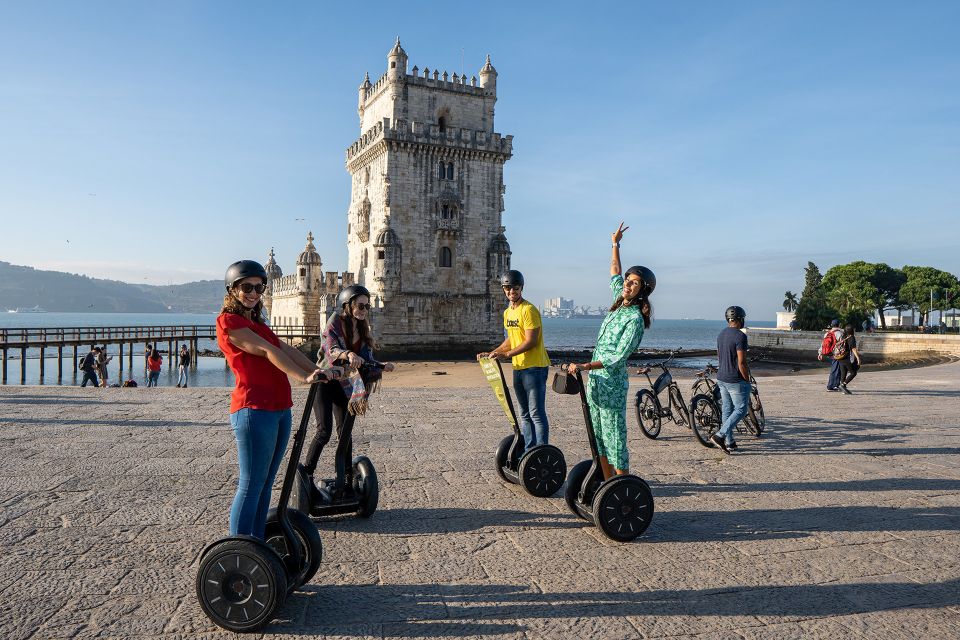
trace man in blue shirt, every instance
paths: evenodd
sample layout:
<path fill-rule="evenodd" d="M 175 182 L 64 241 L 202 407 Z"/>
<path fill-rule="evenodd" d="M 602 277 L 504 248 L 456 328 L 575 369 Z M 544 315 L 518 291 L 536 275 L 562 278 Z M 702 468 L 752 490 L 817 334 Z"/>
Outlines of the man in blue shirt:
<path fill-rule="evenodd" d="M 737 447 L 733 437 L 733 429 L 747 413 L 751 389 L 747 355 L 748 346 L 747 337 L 742 330 L 745 324 L 745 310 L 738 306 L 732 306 L 726 309 L 725 315 L 728 325 L 718 336 L 718 369 L 717 380 L 722 400 L 722 426 L 711 438 L 714 444 L 728 454 Z"/>

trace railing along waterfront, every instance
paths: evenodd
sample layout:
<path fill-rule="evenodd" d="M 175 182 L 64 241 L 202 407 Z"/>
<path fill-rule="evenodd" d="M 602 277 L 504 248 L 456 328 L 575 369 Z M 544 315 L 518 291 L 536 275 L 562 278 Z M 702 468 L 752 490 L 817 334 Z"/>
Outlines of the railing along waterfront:
<path fill-rule="evenodd" d="M 168 356 L 178 352 L 181 344 L 187 344 L 190 350 L 192 366 L 196 366 L 199 340 L 216 340 L 216 325 L 137 325 L 127 326 L 0 328 L 0 383 L 7 384 L 9 350 L 19 351 L 20 361 L 20 383 L 25 385 L 27 350 L 39 350 L 40 380 L 42 384 L 45 373 L 45 351 L 50 348 L 57 349 L 57 379 L 62 381 L 63 373 L 64 348 L 72 348 L 73 371 L 78 369 L 78 348 L 84 346 L 117 345 L 119 353 L 119 366 L 122 374 L 124 367 L 124 354 L 126 350 L 128 369 L 133 370 L 134 345 L 149 343 L 158 347 L 163 341 L 167 343 L 167 364 L 170 369 L 174 366 L 175 358 Z M 304 339 L 319 336 L 322 331 L 322 327 L 292 326 L 271 327 L 279 337 L 286 339 Z"/>

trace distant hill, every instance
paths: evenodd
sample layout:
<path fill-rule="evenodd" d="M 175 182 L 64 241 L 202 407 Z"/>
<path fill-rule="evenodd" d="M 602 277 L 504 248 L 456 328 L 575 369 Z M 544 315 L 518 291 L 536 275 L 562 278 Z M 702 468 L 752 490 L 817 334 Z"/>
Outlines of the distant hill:
<path fill-rule="evenodd" d="M 0 261 L 0 306 L 9 309 L 39 306 L 48 311 L 75 312 L 138 312 L 142 313 L 185 312 L 205 313 L 218 311 L 222 302 L 223 285 L 221 280 L 208 280 L 168 286 L 133 284 L 62 272 L 41 270 Z"/>

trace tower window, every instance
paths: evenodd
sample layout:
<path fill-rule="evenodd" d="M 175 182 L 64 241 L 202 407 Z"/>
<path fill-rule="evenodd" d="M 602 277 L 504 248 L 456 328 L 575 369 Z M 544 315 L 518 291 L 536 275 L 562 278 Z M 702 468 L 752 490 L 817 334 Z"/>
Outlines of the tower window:
<path fill-rule="evenodd" d="M 391 69 L 396 68 L 396 63 L 395 61 L 391 61 Z"/>
<path fill-rule="evenodd" d="M 442 208 L 442 218 L 445 219 L 449 219 L 450 217 L 450 210 L 448 205 L 443 205 Z"/>
<path fill-rule="evenodd" d="M 304 268 L 300 268 L 299 270 L 299 274 L 301 277 L 305 277 L 306 275 L 306 269 Z"/>
<path fill-rule="evenodd" d="M 385 250 L 381 250 L 383 249 L 377 251 L 377 257 L 380 261 L 385 259 Z"/>
<path fill-rule="evenodd" d="M 441 132 L 445 132 L 446 130 L 446 118 L 442 116 L 438 119 L 438 123 L 439 131 Z"/>
<path fill-rule="evenodd" d="M 453 180 L 454 178 L 454 170 L 453 163 L 448 163 L 446 170 L 446 179 L 449 180 Z"/>
<path fill-rule="evenodd" d="M 445 179 L 445 166 L 443 162 L 440 162 L 438 168 L 438 178 L 441 180 Z"/>
<path fill-rule="evenodd" d="M 449 247 L 441 247 L 439 254 L 439 266 L 448 268 L 452 267 L 452 253 Z"/>

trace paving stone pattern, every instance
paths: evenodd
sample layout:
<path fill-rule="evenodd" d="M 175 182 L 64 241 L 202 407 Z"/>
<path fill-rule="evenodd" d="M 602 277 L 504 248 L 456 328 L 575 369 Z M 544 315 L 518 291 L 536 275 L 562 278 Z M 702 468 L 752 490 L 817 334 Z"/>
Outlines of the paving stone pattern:
<path fill-rule="evenodd" d="M 666 422 L 659 440 L 646 440 L 630 417 L 632 468 L 650 482 L 657 502 L 655 520 L 644 536 L 631 544 L 615 544 L 567 511 L 561 496 L 538 500 L 497 479 L 491 452 L 508 427 L 489 389 L 427 390 L 390 388 L 388 378 L 370 414 L 357 423 L 358 449 L 374 460 L 382 481 L 380 508 L 372 519 L 334 518 L 319 523 L 326 553 L 313 583 L 289 598 L 278 619 L 254 637 L 463 638 L 960 638 L 960 363 L 920 369 L 861 374 L 850 396 L 824 391 L 825 375 L 760 379 L 769 426 L 762 439 L 740 436 L 741 451 L 730 457 L 698 445 L 686 430 Z M 34 386 L 0 388 L 0 635 L 3 639 L 90 637 L 230 638 L 211 623 L 197 605 L 193 583 L 203 546 L 225 534 L 237 471 L 225 389 L 88 389 Z M 553 438 L 573 465 L 587 451 L 577 398 L 548 395 Z M 331 446 L 321 464 L 330 466 Z"/>

